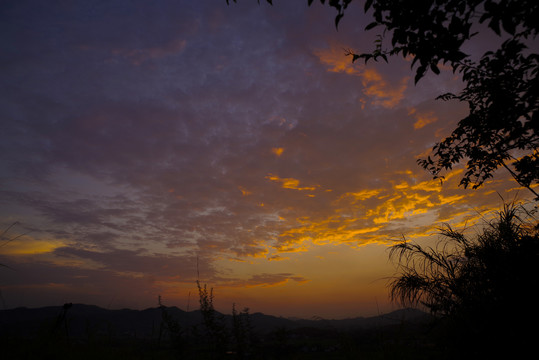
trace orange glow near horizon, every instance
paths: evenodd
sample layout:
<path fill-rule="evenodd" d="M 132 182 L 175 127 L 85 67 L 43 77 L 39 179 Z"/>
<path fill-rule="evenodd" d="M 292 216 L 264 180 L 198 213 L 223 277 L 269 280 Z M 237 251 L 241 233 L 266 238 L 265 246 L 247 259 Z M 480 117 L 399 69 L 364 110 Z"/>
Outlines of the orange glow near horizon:
<path fill-rule="evenodd" d="M 25 236 L 11 242 L 2 248 L 2 253 L 6 255 L 22 256 L 31 255 L 35 255 L 51 253 L 56 249 L 69 245 L 69 242 L 65 240 L 45 239 L 41 239 L 33 238 L 29 236 Z"/>

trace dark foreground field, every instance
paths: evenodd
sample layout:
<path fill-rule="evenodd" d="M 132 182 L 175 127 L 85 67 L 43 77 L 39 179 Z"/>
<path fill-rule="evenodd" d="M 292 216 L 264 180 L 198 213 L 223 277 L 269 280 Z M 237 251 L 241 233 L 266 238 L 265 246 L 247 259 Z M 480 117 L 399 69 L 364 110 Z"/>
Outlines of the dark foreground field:
<path fill-rule="evenodd" d="M 442 358 L 443 350 L 433 344 L 433 338 L 436 334 L 436 327 L 431 318 L 422 312 L 411 310 L 402 310 L 376 317 L 339 320 L 293 320 L 261 314 L 236 313 L 232 315 L 214 314 L 213 324 L 199 311 L 186 312 L 174 307 L 153 308 L 140 311 L 132 310 L 107 310 L 92 306 L 76 304 L 66 309 L 59 307 L 51 307 L 36 309 L 21 308 L 0 311 L 0 344 L 3 359 L 227 359 L 417 359 Z"/>

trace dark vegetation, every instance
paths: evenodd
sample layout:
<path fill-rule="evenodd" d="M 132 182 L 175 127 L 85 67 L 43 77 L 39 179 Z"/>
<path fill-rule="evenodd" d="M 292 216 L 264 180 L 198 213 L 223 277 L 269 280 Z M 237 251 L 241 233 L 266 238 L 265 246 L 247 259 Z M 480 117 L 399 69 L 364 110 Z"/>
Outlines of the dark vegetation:
<path fill-rule="evenodd" d="M 6 228 L 0 233 L 0 247 L 6 246 L 7 244 L 20 238 L 25 235 L 26 235 L 26 233 L 13 236 L 9 236 L 8 234 L 11 229 L 18 224 L 20 224 L 18 222 L 14 222 Z M 10 268 L 8 265 L 0 263 L 0 267 Z"/>
<path fill-rule="evenodd" d="M 405 242 L 392 246 L 390 256 L 398 262 L 398 274 L 389 285 L 391 298 L 395 301 L 415 307 L 422 306 L 438 319 L 443 336 L 437 341 L 438 347 L 446 349 L 446 353 L 461 357 L 465 354 L 471 358 L 498 357 L 502 355 L 509 359 L 535 351 L 536 326 L 539 320 L 539 309 L 534 295 L 539 286 L 539 225 L 530 212 L 519 206 L 510 203 L 474 237 L 470 238 L 446 225 L 440 230 L 441 238 L 435 249 Z"/>
<path fill-rule="evenodd" d="M 430 317 L 424 312 L 408 309 L 374 317 L 339 320 L 294 320 L 257 313 L 249 314 L 247 310 L 226 315 L 213 310 L 213 320 L 208 324 L 204 310 L 186 312 L 175 307 L 160 306 L 143 310 L 108 310 L 89 305 L 68 304 L 63 306 L 33 309 L 21 308 L 0 311 L 0 342 L 2 358 L 9 359 L 230 359 L 375 359 L 379 358 L 420 359 L 434 351 L 429 341 Z"/>

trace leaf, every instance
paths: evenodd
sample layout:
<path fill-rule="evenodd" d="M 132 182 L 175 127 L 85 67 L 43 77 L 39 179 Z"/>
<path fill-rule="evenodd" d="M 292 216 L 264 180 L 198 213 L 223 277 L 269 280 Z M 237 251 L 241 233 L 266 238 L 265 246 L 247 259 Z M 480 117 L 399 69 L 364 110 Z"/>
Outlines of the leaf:
<path fill-rule="evenodd" d="M 423 77 L 426 71 L 426 66 L 424 65 L 422 65 L 418 67 L 414 80 L 415 84 L 417 84 L 419 80 Z"/>
<path fill-rule="evenodd" d="M 411 68 L 413 68 L 413 67 L 419 58 L 416 56 L 414 56 L 414 57 L 411 64 Z"/>
<path fill-rule="evenodd" d="M 379 24 L 376 22 L 372 22 L 366 26 L 365 29 L 365 30 L 369 30 L 377 26 Z"/>
<path fill-rule="evenodd" d="M 374 56 L 371 54 L 362 54 L 358 57 L 361 58 L 363 58 L 365 63 L 366 65 L 368 61 L 369 60 Z"/>
<path fill-rule="evenodd" d="M 335 7 L 340 14 L 341 10 L 340 0 L 329 0 L 329 6 L 334 7 Z"/>
<path fill-rule="evenodd" d="M 431 70 L 437 75 L 441 73 L 440 72 L 439 68 L 438 68 L 436 63 L 431 63 L 430 66 Z"/>
<path fill-rule="evenodd" d="M 345 14 L 341 13 L 337 15 L 335 19 L 335 26 L 338 30 L 338 25 L 341 19 L 344 15 Z"/>
<path fill-rule="evenodd" d="M 493 18 L 489 23 L 488 27 L 489 26 L 497 35 L 500 35 L 500 30 L 499 19 L 495 19 Z"/>
<path fill-rule="evenodd" d="M 438 96 L 435 98 L 436 100 L 440 99 L 445 101 L 450 100 L 456 98 L 456 96 L 452 93 L 448 92 Z"/>
<path fill-rule="evenodd" d="M 365 14 L 369 9 L 371 6 L 373 2 L 373 0 L 368 0 L 365 2 L 364 9 Z"/>
<path fill-rule="evenodd" d="M 505 31 L 507 31 L 509 34 L 514 35 L 516 29 L 516 25 L 513 21 L 513 19 L 510 13 L 502 17 L 502 25 Z"/>
<path fill-rule="evenodd" d="M 362 56 L 352 52 L 351 50 L 347 50 L 345 56 L 350 56 L 351 54 L 352 58 L 352 63 L 353 63 L 358 59 L 362 57 Z"/>

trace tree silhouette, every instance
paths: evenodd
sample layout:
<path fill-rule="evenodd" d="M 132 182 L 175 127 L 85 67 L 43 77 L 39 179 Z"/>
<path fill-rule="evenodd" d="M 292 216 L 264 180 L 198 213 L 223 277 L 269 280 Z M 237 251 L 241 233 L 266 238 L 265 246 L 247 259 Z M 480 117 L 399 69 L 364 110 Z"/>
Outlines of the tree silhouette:
<path fill-rule="evenodd" d="M 539 83 L 537 77 L 539 70 L 539 55 L 526 47 L 526 43 L 536 39 L 539 27 L 539 2 L 533 0 L 364 0 L 364 12 L 372 15 L 373 21 L 366 26 L 366 30 L 381 29 L 373 51 L 365 53 L 348 52 L 353 62 L 360 59 L 365 61 L 382 59 L 387 62 L 390 56 L 399 55 L 413 58 L 411 66 L 415 69 L 415 80 L 416 84 L 429 71 L 439 75 L 439 64 L 448 64 L 456 72 L 461 74 L 466 88 L 458 94 L 442 94 L 439 99 L 467 102 L 470 114 L 460 121 L 451 135 L 434 145 L 431 156 L 418 160 L 419 165 L 429 171 L 434 178 L 443 179 L 443 173 L 461 162 L 466 162 L 466 170 L 459 185 L 465 187 L 479 188 L 499 168 L 506 168 L 518 183 L 529 190 L 539 199 L 539 194 L 532 188 L 539 182 Z M 479 33 L 474 31 L 478 24 L 487 24 L 480 31 L 491 31 L 501 38 L 507 38 L 498 48 L 484 53 L 480 60 L 474 61 L 462 51 L 462 45 Z M 338 26 L 352 0 L 328 0 L 327 4 L 336 9 L 335 25 Z M 389 48 L 384 48 L 384 40 L 390 38 Z M 308 0 L 309 6 L 314 0 Z"/>
<path fill-rule="evenodd" d="M 527 349 L 534 343 L 529 325 L 538 323 L 539 315 L 535 298 L 532 294 L 539 285 L 538 271 L 539 251 L 539 228 L 535 220 L 522 217 L 528 213 L 511 203 L 505 206 L 496 219 L 492 221 L 473 239 L 469 239 L 461 232 L 446 226 L 441 229 L 441 241 L 436 248 L 424 247 L 404 241 L 391 247 L 390 258 L 397 263 L 398 275 L 389 284 L 391 299 L 403 305 L 415 307 L 422 305 L 448 325 L 448 339 L 454 341 L 453 347 L 477 352 L 489 349 L 512 352 Z"/>
<path fill-rule="evenodd" d="M 207 346 L 206 350 L 213 353 L 224 354 L 227 346 L 227 330 L 223 321 L 222 315 L 216 312 L 213 303 L 214 296 L 212 287 L 209 291 L 205 283 L 203 287 L 197 279 L 197 284 L 199 295 L 200 310 L 201 312 L 206 333 Z"/>
<path fill-rule="evenodd" d="M 537 78 L 539 56 L 536 54 L 524 55 L 525 45 L 521 42 L 513 38 L 504 42 L 499 50 L 485 54 L 477 64 L 465 60 L 458 68 L 467 86 L 459 95 L 449 93 L 438 97 L 445 100 L 458 100 L 469 104 L 469 115 L 460 121 L 453 133 L 433 147 L 434 160 L 429 156 L 419 161 L 420 165 L 431 172 L 434 178 L 440 177 L 441 171 L 449 169 L 462 160 L 467 159 L 467 170 L 460 183 L 465 187 L 472 184 L 474 189 L 480 186 L 500 167 L 505 167 L 520 185 L 527 188 L 539 199 L 539 194 L 531 187 L 539 180 L 539 153 L 537 149 L 539 142 L 539 84 Z"/>

